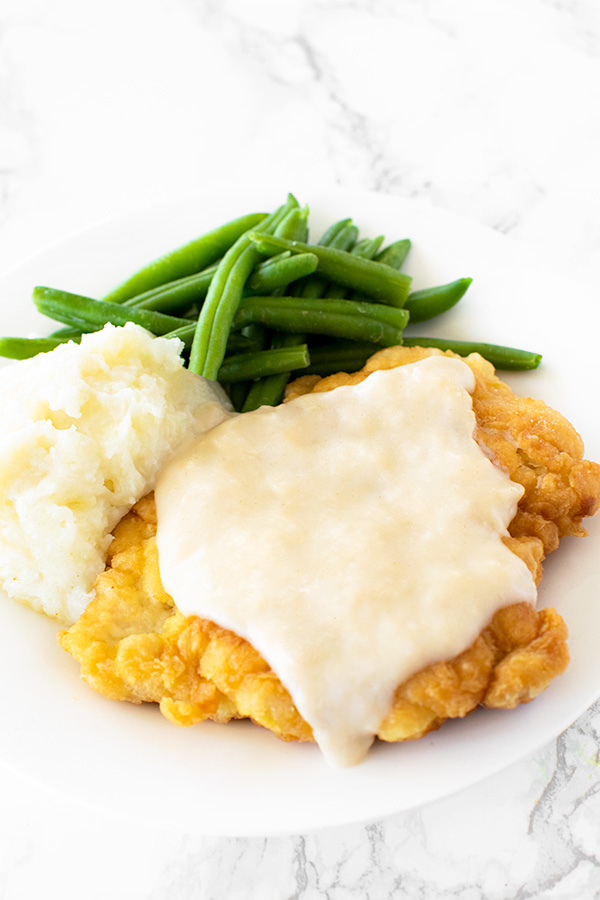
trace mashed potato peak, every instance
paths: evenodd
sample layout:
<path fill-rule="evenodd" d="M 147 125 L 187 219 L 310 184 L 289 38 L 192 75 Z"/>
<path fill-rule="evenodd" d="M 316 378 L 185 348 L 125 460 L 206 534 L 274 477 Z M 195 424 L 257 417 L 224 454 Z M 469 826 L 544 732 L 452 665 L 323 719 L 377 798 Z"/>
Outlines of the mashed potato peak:
<path fill-rule="evenodd" d="M 226 398 L 218 387 L 182 368 L 180 341 L 155 338 L 137 325 L 121 327 L 107 325 L 102 331 L 82 337 L 81 345 L 70 343 L 0 370 L 0 412 L 3 420 L 0 436 L 0 586 L 11 597 L 66 622 L 75 622 L 91 598 L 94 579 L 103 570 L 111 530 L 137 500 L 152 489 L 159 470 L 181 442 L 215 425 L 227 415 Z"/>

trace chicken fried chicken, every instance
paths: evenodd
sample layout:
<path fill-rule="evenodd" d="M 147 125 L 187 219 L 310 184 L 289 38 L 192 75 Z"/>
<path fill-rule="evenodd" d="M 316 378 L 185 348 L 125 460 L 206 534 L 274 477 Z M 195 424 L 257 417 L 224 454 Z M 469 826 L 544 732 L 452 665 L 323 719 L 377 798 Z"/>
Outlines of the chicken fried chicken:
<path fill-rule="evenodd" d="M 76 624 L 59 635 L 60 644 L 80 662 L 82 676 L 90 686 L 111 699 L 158 702 L 162 713 L 175 724 L 188 725 L 209 719 L 219 722 L 248 717 L 285 740 L 312 740 L 311 728 L 298 713 L 290 695 L 262 657 L 247 641 L 205 619 L 182 616 L 160 582 L 155 537 L 157 519 L 151 494 L 138 503 L 116 528 L 106 571 L 98 578 L 95 597 Z M 583 459 L 582 439 L 564 418 L 539 401 L 517 397 L 495 374 L 492 366 L 475 353 L 465 360 L 476 376 L 473 404 L 477 422 L 476 439 L 497 464 L 525 489 L 505 542 L 540 581 L 544 556 L 556 548 L 562 535 L 585 535 L 581 519 L 594 513 L 600 503 L 600 466 Z M 388 742 L 415 739 L 439 727 L 448 718 L 463 717 L 479 705 L 505 709 L 532 700 L 568 663 L 567 628 L 554 609 L 535 610 L 527 603 L 517 603 L 500 609 L 472 645 L 452 660 L 436 662 L 419 671 L 396 689 L 393 706 L 379 728 L 378 737 Z M 289 386 L 286 402 L 307 392 L 332 390 L 339 385 L 358 383 L 372 372 L 412 362 L 441 351 L 398 347 L 379 351 L 358 374 L 300 378 Z"/>

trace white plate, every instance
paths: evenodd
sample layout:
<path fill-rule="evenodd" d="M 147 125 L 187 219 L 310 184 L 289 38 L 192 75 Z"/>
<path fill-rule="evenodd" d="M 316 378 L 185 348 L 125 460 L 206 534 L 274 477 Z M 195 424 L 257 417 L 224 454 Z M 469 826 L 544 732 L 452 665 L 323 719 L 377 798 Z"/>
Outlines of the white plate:
<path fill-rule="evenodd" d="M 280 743 L 268 732 L 247 723 L 179 729 L 168 723 L 153 706 L 138 707 L 104 700 L 79 680 L 76 663 L 55 644 L 56 624 L 14 603 L 0 603 L 0 621 L 4 638 L 0 664 L 0 680 L 12 688 L 3 695 L 3 735 L 0 756 L 4 763 L 84 802 L 124 816 L 202 834 L 255 835 L 295 832 L 377 818 L 445 796 L 492 774 L 554 738 L 594 701 L 600 692 L 600 609 L 594 604 L 599 591 L 598 522 L 593 521 L 588 539 L 567 539 L 547 564 L 539 605 L 555 605 L 569 625 L 572 660 L 567 672 L 533 703 L 513 711 L 479 711 L 415 743 L 375 746 L 365 764 L 350 770 L 335 770 L 324 763 L 316 746 Z M 506 378 L 517 391 L 537 396 L 564 412 L 584 435 L 588 457 L 600 459 L 600 427 L 596 346 L 600 315 L 596 299 L 552 271 L 534 265 L 526 253 L 509 239 L 436 209 L 399 198 L 337 190 L 300 197 L 310 203 L 314 236 L 333 220 L 351 214 L 366 236 L 384 232 L 389 240 L 410 236 L 414 245 L 406 267 L 419 287 L 470 275 L 475 281 L 459 306 L 419 332 L 505 343 L 543 352 L 545 361 L 538 371 Z M 41 283 L 97 297 L 149 259 L 238 214 L 279 204 L 281 198 L 265 190 L 239 196 L 212 196 L 149 210 L 102 224 L 41 253 L 0 280 L 0 332 L 6 334 L 47 333 L 52 327 L 34 312 L 29 300 L 32 285 Z"/>

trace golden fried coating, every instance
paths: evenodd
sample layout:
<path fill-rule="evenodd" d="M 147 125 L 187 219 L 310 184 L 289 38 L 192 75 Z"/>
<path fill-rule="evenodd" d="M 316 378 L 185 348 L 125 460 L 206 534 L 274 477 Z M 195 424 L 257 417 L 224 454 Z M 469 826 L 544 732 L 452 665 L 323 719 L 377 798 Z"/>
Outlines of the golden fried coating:
<path fill-rule="evenodd" d="M 148 701 L 160 703 L 161 712 L 175 724 L 190 725 L 208 718 L 221 723 L 234 718 L 249 717 L 287 739 L 311 739 L 311 731 L 296 711 L 288 694 L 266 663 L 248 642 L 204 619 L 182 616 L 160 582 L 155 538 L 156 512 L 152 494 L 138 503 L 116 528 L 107 567 L 96 582 L 96 596 L 73 627 L 59 634 L 59 644 L 80 662 L 82 678 L 93 688 L 107 697 L 137 703 Z"/>
<path fill-rule="evenodd" d="M 96 596 L 76 624 L 59 635 L 60 644 L 80 662 L 82 676 L 95 690 L 114 699 L 158 702 L 162 713 L 176 724 L 188 725 L 207 719 L 222 722 L 247 716 L 285 740 L 312 740 L 312 732 L 276 675 L 247 641 L 205 619 L 182 617 L 160 583 L 155 539 L 156 523 L 153 496 L 147 496 L 117 526 L 106 571 L 97 579 Z M 493 367 L 475 353 L 466 359 L 477 377 L 473 401 L 477 422 L 477 439 L 510 477 L 526 488 L 506 542 L 540 581 L 544 556 L 556 548 L 562 535 L 585 535 L 581 519 L 595 512 L 600 502 L 600 467 L 583 459 L 583 442 L 566 419 L 538 401 L 516 397 L 494 374 Z M 392 709 L 381 725 L 378 736 L 387 742 L 418 738 L 440 726 L 448 718 L 462 717 L 479 705 L 507 709 L 535 698 L 568 663 L 567 628 L 554 609 L 535 610 L 528 604 L 518 602 L 499 611 L 473 644 L 456 658 L 427 666 L 397 688 Z M 440 351 L 417 348 L 391 348 L 378 352 L 358 374 L 300 378 L 289 386 L 286 401 L 312 390 L 321 391 L 361 381 L 373 370 L 405 364 Z"/>

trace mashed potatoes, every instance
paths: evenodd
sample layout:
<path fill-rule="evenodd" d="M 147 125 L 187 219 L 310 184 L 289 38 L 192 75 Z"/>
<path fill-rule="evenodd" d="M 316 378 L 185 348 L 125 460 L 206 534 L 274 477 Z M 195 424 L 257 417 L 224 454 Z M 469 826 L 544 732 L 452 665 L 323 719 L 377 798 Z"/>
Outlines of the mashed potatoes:
<path fill-rule="evenodd" d="M 11 597 L 70 624 L 78 618 L 91 598 L 94 579 L 104 568 L 111 530 L 138 499 L 153 489 L 157 473 L 181 441 L 217 424 L 226 414 L 226 399 L 220 390 L 182 367 L 179 341 L 156 338 L 132 323 L 120 329 L 108 325 L 100 332 L 84 336 L 80 345 L 68 343 L 53 351 L 0 369 L 0 587 Z"/>

